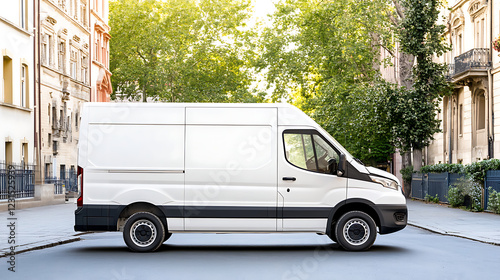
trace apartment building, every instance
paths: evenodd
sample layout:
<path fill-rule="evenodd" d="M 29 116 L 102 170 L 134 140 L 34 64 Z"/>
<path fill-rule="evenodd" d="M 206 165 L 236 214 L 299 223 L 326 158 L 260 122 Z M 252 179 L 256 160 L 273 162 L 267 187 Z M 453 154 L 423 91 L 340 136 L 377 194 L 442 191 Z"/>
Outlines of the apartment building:
<path fill-rule="evenodd" d="M 442 121 L 442 133 L 437 133 L 434 140 L 427 150 L 426 154 L 427 164 L 448 163 L 469 163 L 491 158 L 500 158 L 500 62 L 499 53 L 492 48 L 492 41 L 499 37 L 500 29 L 500 2 L 489 0 L 453 0 L 449 2 L 450 9 L 443 12 L 446 17 L 446 37 L 452 49 L 438 60 L 450 65 L 448 76 L 454 86 L 453 94 L 444 98 L 441 104 L 441 112 L 437 115 Z"/>
<path fill-rule="evenodd" d="M 39 93 L 40 106 L 36 121 L 37 125 L 36 129 L 39 140 L 38 152 L 40 156 L 39 165 L 40 173 L 38 177 L 42 182 L 47 183 L 54 179 L 64 179 L 76 173 L 77 150 L 80 114 L 83 103 L 91 100 L 90 63 L 91 50 L 90 39 L 91 31 L 89 13 L 89 6 L 86 0 L 39 0 L 39 21 L 36 52 L 38 57 L 40 82 Z"/>
<path fill-rule="evenodd" d="M 0 169 L 5 170 L 5 163 L 25 166 L 34 162 L 34 123 L 33 119 L 34 97 L 34 72 L 33 49 L 34 40 L 33 25 L 33 0 L 18 0 L 16 1 L 3 1 L 0 11 L 0 53 L 2 57 L 2 65 L 0 69 L 0 111 Z"/>
<path fill-rule="evenodd" d="M 92 0 L 90 18 L 92 30 L 91 35 L 91 41 L 93 46 L 91 67 L 92 101 L 103 102 L 109 102 L 112 91 L 111 80 L 110 82 L 111 73 L 109 70 L 109 52 L 110 28 L 108 24 L 108 14 L 109 8 L 107 0 Z"/>

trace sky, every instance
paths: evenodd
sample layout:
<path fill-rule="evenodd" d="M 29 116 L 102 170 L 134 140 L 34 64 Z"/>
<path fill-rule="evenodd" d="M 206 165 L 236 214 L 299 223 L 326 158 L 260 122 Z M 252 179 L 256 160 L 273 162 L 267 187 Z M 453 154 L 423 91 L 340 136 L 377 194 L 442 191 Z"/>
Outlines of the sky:
<path fill-rule="evenodd" d="M 274 7 L 274 3 L 278 2 L 278 0 L 252 0 L 252 4 L 253 4 L 255 8 L 254 10 L 255 12 L 254 17 L 256 21 L 263 20 L 266 18 L 267 14 L 268 14 L 272 13 L 275 9 Z"/>

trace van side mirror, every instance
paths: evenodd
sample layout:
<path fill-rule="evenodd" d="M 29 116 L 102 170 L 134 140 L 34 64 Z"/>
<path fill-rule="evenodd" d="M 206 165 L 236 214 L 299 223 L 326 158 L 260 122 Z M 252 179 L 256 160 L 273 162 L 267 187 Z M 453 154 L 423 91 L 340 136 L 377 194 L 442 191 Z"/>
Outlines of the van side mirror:
<path fill-rule="evenodd" d="M 338 168 L 338 164 L 336 159 L 334 158 L 332 158 L 328 160 L 327 171 L 330 174 L 335 174 Z"/>
<path fill-rule="evenodd" d="M 337 168 L 337 175 L 338 177 L 342 177 L 345 173 L 346 165 L 346 161 L 345 156 L 344 154 L 340 154 L 338 167 Z"/>

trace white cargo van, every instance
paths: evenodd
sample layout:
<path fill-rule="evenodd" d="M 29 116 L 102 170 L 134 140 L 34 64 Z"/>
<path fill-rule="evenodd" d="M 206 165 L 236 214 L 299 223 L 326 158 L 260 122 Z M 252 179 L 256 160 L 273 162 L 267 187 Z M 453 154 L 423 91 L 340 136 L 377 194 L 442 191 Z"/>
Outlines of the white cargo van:
<path fill-rule="evenodd" d="M 77 201 L 78 208 L 75 212 L 75 231 L 122 231 L 125 242 L 132 251 L 154 251 L 174 233 L 189 232 L 233 233 L 312 232 L 327 235 L 347 250 L 366 250 L 374 243 L 377 231 L 382 235 L 403 229 L 407 222 L 407 207 L 399 181 L 392 174 L 364 165 L 353 157 L 339 143 L 303 112 L 289 104 L 174 104 L 86 103 L 83 108 L 78 152 L 78 172 L 81 194 Z"/>

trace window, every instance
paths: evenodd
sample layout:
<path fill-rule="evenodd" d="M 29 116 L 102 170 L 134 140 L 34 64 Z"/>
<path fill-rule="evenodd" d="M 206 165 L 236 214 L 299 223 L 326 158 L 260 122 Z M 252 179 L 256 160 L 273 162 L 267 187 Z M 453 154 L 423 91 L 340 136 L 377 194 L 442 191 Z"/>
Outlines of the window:
<path fill-rule="evenodd" d="M 72 48 L 71 47 L 70 58 L 70 77 L 76 80 L 77 78 L 77 61 L 78 51 L 77 51 Z"/>
<path fill-rule="evenodd" d="M 87 26 L 87 10 L 86 3 L 82 1 L 80 4 L 80 13 L 81 11 L 80 22 L 85 26 Z"/>
<path fill-rule="evenodd" d="M 13 81 L 12 70 L 13 64 L 11 58 L 7 56 L 3 56 L 3 92 L 4 102 L 7 103 L 13 104 L 13 94 L 12 79 Z"/>
<path fill-rule="evenodd" d="M 337 163 L 339 159 L 339 154 L 321 137 L 313 132 L 296 132 L 293 131 L 289 132 L 285 132 L 283 136 L 285 147 L 285 152 L 287 161 L 300 168 L 316 172 L 325 173 L 329 173 L 328 167 L 328 163 L 331 159 L 335 159 Z"/>
<path fill-rule="evenodd" d="M 478 95 L 476 103 L 477 108 L 476 112 L 477 116 L 477 130 L 484 129 L 485 129 L 485 98 L 484 93 L 482 93 Z"/>
<path fill-rule="evenodd" d="M 475 47 L 478 48 L 482 48 L 484 47 L 485 29 L 485 21 L 484 17 L 482 18 L 480 18 L 476 19 L 475 24 Z"/>
<path fill-rule="evenodd" d="M 60 42 L 58 46 L 58 54 L 59 52 L 58 61 L 58 68 L 61 72 L 65 73 L 65 58 L 66 60 L 65 51 L 65 44 L 64 42 Z"/>
<path fill-rule="evenodd" d="M 52 127 L 53 129 L 57 129 L 58 128 L 57 117 L 57 111 L 55 106 L 53 106 L 52 109 Z"/>
<path fill-rule="evenodd" d="M 42 36 L 41 53 L 41 61 L 42 65 L 47 65 L 48 61 L 47 57 L 48 55 L 48 35 L 43 34 L 45 35 Z"/>
<path fill-rule="evenodd" d="M 26 143 L 22 143 L 21 158 L 23 162 L 22 163 L 24 166 L 28 165 L 29 161 L 28 156 L 28 144 Z"/>
<path fill-rule="evenodd" d="M 462 37 L 463 38 L 462 34 L 459 34 L 457 40 L 457 51 L 458 51 L 457 55 L 458 55 L 462 54 L 463 50 L 462 45 L 462 39 L 463 41 Z"/>
<path fill-rule="evenodd" d="M 12 142 L 5 142 L 5 163 L 6 165 L 12 163 Z"/>
<path fill-rule="evenodd" d="M 60 179 L 66 179 L 66 174 L 65 165 L 63 164 L 61 165 L 60 166 Z"/>
<path fill-rule="evenodd" d="M 53 139 L 52 145 L 53 151 L 53 155 L 57 155 L 58 153 L 58 142 L 54 140 Z"/>
<path fill-rule="evenodd" d="M 100 41 L 99 38 L 100 34 L 99 32 L 95 32 L 95 37 L 94 35 L 95 40 L 94 53 L 94 60 L 99 61 L 99 45 Z"/>
<path fill-rule="evenodd" d="M 27 24 L 28 26 L 27 19 L 28 17 L 27 0 L 20 0 L 20 25 L 22 29 L 27 29 Z"/>
<path fill-rule="evenodd" d="M 86 84 L 87 82 L 87 77 L 88 61 L 87 57 L 82 51 L 80 58 L 81 56 L 81 63 L 80 61 L 81 67 L 81 81 Z"/>
<path fill-rule="evenodd" d="M 45 163 L 45 178 L 46 180 L 51 178 L 52 176 L 52 171 L 51 164 L 49 163 Z"/>
<path fill-rule="evenodd" d="M 23 64 L 21 67 L 21 93 L 20 91 L 21 97 L 21 104 L 19 104 L 23 107 L 29 107 L 29 95 L 28 78 L 27 73 L 28 75 L 27 69 L 28 69 L 26 65 Z"/>
<path fill-rule="evenodd" d="M 60 121 L 59 125 L 60 125 L 59 129 L 62 130 L 64 129 L 64 119 L 63 110 L 60 110 Z"/>
<path fill-rule="evenodd" d="M 463 135 L 463 104 L 460 104 L 459 107 L 459 120 L 458 118 L 459 126 L 459 135 Z"/>
<path fill-rule="evenodd" d="M 77 113 L 79 112 L 75 113 L 75 130 L 78 131 L 79 117 L 79 113 Z"/>

